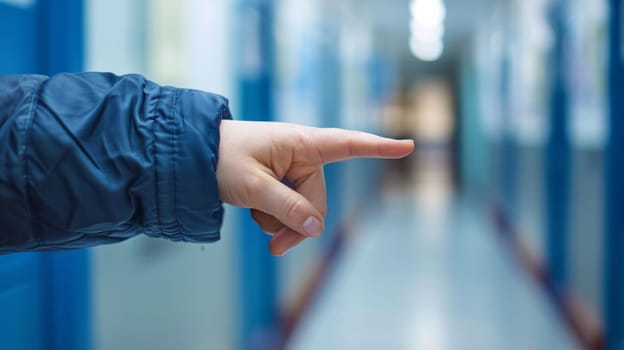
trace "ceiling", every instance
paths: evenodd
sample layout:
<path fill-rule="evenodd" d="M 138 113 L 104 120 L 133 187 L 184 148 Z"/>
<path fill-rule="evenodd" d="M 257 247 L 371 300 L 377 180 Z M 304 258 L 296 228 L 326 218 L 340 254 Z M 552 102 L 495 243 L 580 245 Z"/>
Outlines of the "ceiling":
<path fill-rule="evenodd" d="M 492 8 L 506 0 L 444 0 L 447 12 L 445 23 L 445 34 L 444 38 L 445 52 L 441 59 L 435 62 L 423 62 L 413 57 L 409 50 L 408 44 L 409 38 L 409 23 L 410 19 L 409 8 L 410 0 L 367 0 L 365 5 L 368 9 L 370 18 L 374 21 L 377 47 L 383 51 L 388 52 L 394 57 L 399 57 L 402 74 L 406 79 L 414 79 L 421 75 L 429 73 L 439 74 L 448 71 L 450 65 L 457 61 L 458 55 L 464 45 L 469 42 L 475 26 L 483 16 L 489 14 Z M 362 7 L 363 0 L 352 0 Z"/>

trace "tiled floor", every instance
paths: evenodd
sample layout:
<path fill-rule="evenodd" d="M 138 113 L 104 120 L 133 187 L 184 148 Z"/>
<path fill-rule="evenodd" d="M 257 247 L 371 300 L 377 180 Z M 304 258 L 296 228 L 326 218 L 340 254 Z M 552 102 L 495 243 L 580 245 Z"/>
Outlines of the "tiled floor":
<path fill-rule="evenodd" d="M 519 349 L 577 349 L 575 341 L 543 293 L 507 251 L 503 244 L 493 233 L 482 201 L 472 201 L 455 197 L 443 182 L 425 181 L 426 186 L 417 186 L 414 191 L 390 191 L 354 226 L 352 235 L 319 296 L 295 331 L 288 348 L 292 350 L 345 349 Z"/>

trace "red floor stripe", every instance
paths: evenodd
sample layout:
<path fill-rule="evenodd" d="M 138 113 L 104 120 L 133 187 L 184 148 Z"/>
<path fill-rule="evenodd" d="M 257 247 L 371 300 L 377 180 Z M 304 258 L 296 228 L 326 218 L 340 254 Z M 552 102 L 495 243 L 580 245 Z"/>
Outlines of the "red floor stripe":
<path fill-rule="evenodd" d="M 327 278 L 349 234 L 351 230 L 353 219 L 357 215 L 361 214 L 358 209 L 336 232 L 328 250 L 325 255 L 313 269 L 309 279 L 300 295 L 289 310 L 283 310 L 280 312 L 281 324 L 281 336 L 278 343 L 278 349 L 284 349 L 299 323 L 311 305 L 317 297 Z"/>
<path fill-rule="evenodd" d="M 499 205 L 495 204 L 492 207 L 492 215 L 498 232 L 519 262 L 548 295 L 558 311 L 582 347 L 588 350 L 599 350 L 604 349 L 604 336 L 602 324 L 596 314 L 583 305 L 579 298 L 569 290 L 557 290 L 552 286 L 548 273 L 548 268 L 540 258 L 532 252 L 524 242 L 518 238 L 517 232 Z"/>

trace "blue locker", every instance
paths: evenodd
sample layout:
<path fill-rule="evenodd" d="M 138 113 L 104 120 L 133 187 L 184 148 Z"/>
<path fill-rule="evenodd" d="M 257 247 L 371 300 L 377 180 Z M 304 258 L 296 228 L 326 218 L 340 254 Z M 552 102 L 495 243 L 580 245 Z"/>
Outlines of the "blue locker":
<path fill-rule="evenodd" d="M 247 210 L 238 209 L 240 242 L 236 254 L 239 267 L 239 287 L 241 291 L 239 299 L 241 321 L 239 327 L 237 349 L 276 349 L 280 334 L 278 319 L 277 280 L 276 260 L 268 252 L 270 237 L 264 234 L 251 218 Z M 242 53 L 236 63 L 238 74 L 238 94 L 240 118 L 255 121 L 269 121 L 273 119 L 273 92 L 272 88 L 273 60 L 272 22 L 274 5 L 272 0 L 242 0 L 238 2 L 237 15 L 243 19 L 238 26 L 237 41 Z"/>
<path fill-rule="evenodd" d="M 85 250 L 63 253 L 24 253 L 0 255 L 0 349 L 12 350 L 57 349 L 85 349 L 89 348 L 88 256 Z M 82 69 L 83 6 L 81 0 L 47 0 L 43 1 L 5 1 L 0 4 L 0 74 L 32 73 L 51 74 L 62 71 L 77 71 Z"/>
<path fill-rule="evenodd" d="M 623 259 L 624 243 L 624 207 L 623 203 L 624 191 L 624 165 L 622 161 L 622 151 L 624 147 L 624 105 L 622 97 L 624 90 L 624 61 L 622 53 L 623 36 L 622 31 L 622 11 L 623 7 L 622 0 L 609 0 L 609 59 L 608 63 L 609 81 L 609 111 L 608 124 L 609 136 L 605 151 L 606 155 L 605 188 L 605 218 L 603 300 L 605 343 L 605 349 L 622 349 L 624 345 L 624 277 Z"/>
<path fill-rule="evenodd" d="M 568 137 L 568 122 L 569 118 L 568 97 L 565 68 L 566 53 L 564 44 L 567 33 L 565 18 L 567 11 L 566 1 L 558 0 L 553 2 L 551 20 L 554 37 L 554 44 L 550 59 L 550 121 L 550 132 L 545 151 L 545 186 L 546 190 L 545 199 L 545 205 L 548 218 L 546 222 L 546 234 L 547 260 L 549 272 L 549 283 L 556 293 L 567 286 L 569 281 L 569 272 L 567 267 L 568 227 L 570 168 L 570 143 Z"/>
<path fill-rule="evenodd" d="M 39 256 L 35 254 L 15 254 L 0 257 L 0 347 L 4 349 L 42 349 L 45 338 L 44 321 L 42 316 L 43 296 L 43 289 Z"/>
<path fill-rule="evenodd" d="M 45 330 L 44 320 L 42 316 L 43 304 L 43 280 L 41 258 L 40 254 L 14 254 L 0 256 L 0 314 L 0 347 L 8 349 L 43 349 Z M 39 31 L 38 10 L 37 6 L 18 7 L 0 3 L 0 49 L 2 53 L 0 57 L 0 73 L 31 72 L 37 71 L 41 68 L 40 57 L 41 51 L 37 34 Z"/>
<path fill-rule="evenodd" d="M 0 44 L 0 49 L 2 53 L 0 56 L 0 73 L 4 74 L 20 72 L 31 72 L 38 71 L 42 66 L 41 61 L 41 48 L 38 34 L 40 30 L 40 22 L 38 18 L 39 11 L 36 5 L 25 7 L 19 7 L 6 4 L 0 3 Z"/>

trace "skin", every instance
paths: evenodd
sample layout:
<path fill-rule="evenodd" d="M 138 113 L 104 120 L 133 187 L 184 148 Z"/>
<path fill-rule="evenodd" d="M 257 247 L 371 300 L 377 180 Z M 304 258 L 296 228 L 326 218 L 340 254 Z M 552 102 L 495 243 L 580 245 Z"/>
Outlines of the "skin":
<path fill-rule="evenodd" d="M 220 198 L 224 202 L 237 206 L 251 209 L 251 216 L 262 229 L 273 236 L 269 245 L 270 253 L 279 256 L 309 237 L 317 237 L 321 235 L 327 211 L 326 190 L 323 172 L 324 164 L 361 157 L 395 159 L 405 157 L 414 150 L 413 140 L 394 140 L 366 133 L 341 129 L 323 129 L 291 124 L 268 122 L 252 122 L 223 120 L 220 128 L 221 136 L 217 174 Z"/>

